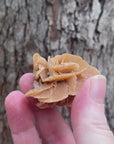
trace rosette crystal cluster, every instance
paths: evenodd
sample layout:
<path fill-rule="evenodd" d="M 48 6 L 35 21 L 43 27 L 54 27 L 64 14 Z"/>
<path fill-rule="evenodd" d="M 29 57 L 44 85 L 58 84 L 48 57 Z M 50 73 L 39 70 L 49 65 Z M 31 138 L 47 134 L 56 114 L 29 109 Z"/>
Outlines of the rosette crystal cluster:
<path fill-rule="evenodd" d="M 90 77 L 95 75 L 99 75 L 100 73 L 95 67 L 91 66 L 85 61 L 80 57 L 75 55 L 70 54 L 66 54 L 58 55 L 52 58 L 49 56 L 47 61 L 42 57 L 38 54 L 34 54 L 33 59 L 33 65 L 34 85 L 34 89 L 31 90 L 26 93 L 25 96 L 30 97 L 37 99 L 37 104 L 36 104 L 38 107 L 43 109 L 44 108 L 52 107 L 55 105 L 64 106 L 62 105 L 71 106 L 72 103 L 74 98 L 77 94 L 83 84 L 86 79 Z"/>

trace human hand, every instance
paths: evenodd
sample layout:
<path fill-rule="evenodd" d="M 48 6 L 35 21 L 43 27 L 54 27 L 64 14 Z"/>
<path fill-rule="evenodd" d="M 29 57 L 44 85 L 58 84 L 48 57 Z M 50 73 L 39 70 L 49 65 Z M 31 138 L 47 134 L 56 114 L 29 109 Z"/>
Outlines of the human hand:
<path fill-rule="evenodd" d="M 23 75 L 20 80 L 20 84 L 21 92 L 19 91 L 14 91 L 10 93 L 7 97 L 5 101 L 5 105 L 9 124 L 11 131 L 14 143 L 15 144 L 41 144 L 41 141 L 38 135 L 36 128 L 37 126 L 37 128 L 39 132 L 43 142 L 43 144 L 114 144 L 114 137 L 107 124 L 106 118 L 104 112 L 104 101 L 106 85 L 106 79 L 102 76 L 95 76 L 90 78 L 85 82 L 77 96 L 75 98 L 72 105 L 71 112 L 71 120 L 73 131 L 73 133 L 71 130 L 69 126 L 65 121 L 58 110 L 55 107 L 53 108 L 41 110 L 37 108 L 37 109 L 34 107 L 30 108 L 30 105 L 24 95 L 28 90 L 33 88 L 33 77 L 31 73 L 27 74 Z M 34 126 L 34 119 L 35 117 L 36 127 Z"/>

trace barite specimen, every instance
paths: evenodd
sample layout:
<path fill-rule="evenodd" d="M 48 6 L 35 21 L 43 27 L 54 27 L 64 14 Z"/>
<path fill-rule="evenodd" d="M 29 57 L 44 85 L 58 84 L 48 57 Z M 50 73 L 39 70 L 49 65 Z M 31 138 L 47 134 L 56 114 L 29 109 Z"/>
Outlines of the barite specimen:
<path fill-rule="evenodd" d="M 26 93 L 25 96 L 30 97 L 32 97 L 38 100 L 37 104 L 36 105 L 40 108 L 42 109 L 52 107 L 55 105 L 64 106 L 62 105 L 71 106 L 72 103 L 74 98 L 77 94 L 83 84 L 85 80 L 92 76 L 97 75 L 101 74 L 100 73 L 95 67 L 91 66 L 85 61 L 80 57 L 75 55 L 70 54 L 66 54 L 58 55 L 52 58 L 49 56 L 47 61 L 42 57 L 38 54 L 34 54 L 33 59 L 33 67 L 34 85 L 34 89 L 31 90 Z"/>

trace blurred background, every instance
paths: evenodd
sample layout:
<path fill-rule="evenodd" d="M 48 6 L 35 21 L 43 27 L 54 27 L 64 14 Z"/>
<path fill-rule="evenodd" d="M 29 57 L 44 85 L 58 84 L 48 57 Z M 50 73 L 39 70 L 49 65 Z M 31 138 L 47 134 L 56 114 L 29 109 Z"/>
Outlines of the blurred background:
<path fill-rule="evenodd" d="M 32 58 L 33 54 L 37 52 L 42 56 L 46 58 L 50 55 L 50 56 L 54 56 L 58 54 L 66 53 L 70 53 L 78 55 L 82 57 L 90 64 L 96 67 L 100 70 L 102 74 L 106 76 L 107 80 L 107 88 L 105 104 L 106 108 L 106 113 L 107 119 L 112 130 L 114 133 L 114 0 L 49 0 L 0 0 L 0 144 L 12 144 L 12 141 L 7 121 L 6 114 L 4 106 L 4 100 L 8 93 L 16 89 L 19 89 L 18 83 L 20 78 L 23 74 L 28 72 L 32 72 Z M 65 107 L 60 109 L 62 114 L 67 122 L 70 123 L 69 116 Z"/>

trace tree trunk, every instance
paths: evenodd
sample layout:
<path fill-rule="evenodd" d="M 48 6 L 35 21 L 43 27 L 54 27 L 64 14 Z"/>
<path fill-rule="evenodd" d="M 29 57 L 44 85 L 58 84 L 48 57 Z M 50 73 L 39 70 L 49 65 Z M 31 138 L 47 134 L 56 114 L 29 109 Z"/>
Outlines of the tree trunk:
<path fill-rule="evenodd" d="M 106 114 L 111 128 L 114 132 L 114 74 L 114 14 L 114 0 L 0 0 L 0 144 L 11 144 L 12 142 L 10 132 L 9 130 L 4 107 L 4 101 L 7 94 L 11 91 L 15 89 L 19 89 L 18 81 L 22 74 L 28 72 L 32 72 L 32 58 L 33 54 L 37 52 L 41 55 L 45 57 L 49 55 L 53 56 L 59 54 L 66 53 L 70 53 L 78 55 L 84 58 L 90 64 L 98 68 L 107 78 L 106 108 Z M 69 122 L 69 116 L 65 107 L 62 107 L 61 111 L 66 120 Z"/>

